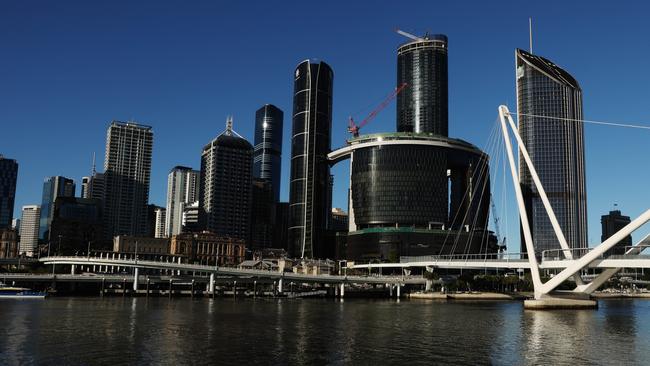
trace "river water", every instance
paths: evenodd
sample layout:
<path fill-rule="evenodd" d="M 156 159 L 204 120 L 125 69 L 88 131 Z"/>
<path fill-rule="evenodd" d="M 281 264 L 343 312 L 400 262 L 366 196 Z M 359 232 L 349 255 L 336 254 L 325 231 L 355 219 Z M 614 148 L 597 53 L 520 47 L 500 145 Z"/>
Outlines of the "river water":
<path fill-rule="evenodd" d="M 204 364 L 376 364 L 504 364 L 513 365 L 650 364 L 650 300 L 601 300 L 599 310 L 529 311 L 519 302 L 444 302 L 405 300 L 262 299 L 112 298 L 49 298 L 45 300 L 0 300 L 0 364 L 17 365 L 106 365 L 155 364 L 159 365 Z"/>

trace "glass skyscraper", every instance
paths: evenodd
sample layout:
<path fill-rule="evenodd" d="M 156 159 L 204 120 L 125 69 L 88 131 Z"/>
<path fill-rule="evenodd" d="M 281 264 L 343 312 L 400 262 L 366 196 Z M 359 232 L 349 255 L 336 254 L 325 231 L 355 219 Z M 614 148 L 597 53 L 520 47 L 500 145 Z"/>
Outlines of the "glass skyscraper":
<path fill-rule="evenodd" d="M 583 124 L 572 120 L 583 120 L 582 92 L 578 83 L 570 74 L 545 58 L 517 49 L 515 53 L 516 63 L 516 80 L 519 133 L 527 149 L 567 241 L 571 248 L 587 248 L 587 220 Z M 535 250 L 538 255 L 545 250 L 560 249 L 559 242 L 555 234 L 526 164 L 520 154 L 519 178 L 530 223 Z"/>
<path fill-rule="evenodd" d="M 11 228 L 14 208 L 16 187 L 18 168 L 16 160 L 4 158 L 1 154 L 0 156 L 0 229 L 6 229 Z"/>
<path fill-rule="evenodd" d="M 54 204 L 57 197 L 75 197 L 75 185 L 74 180 L 60 176 L 54 176 L 45 179 L 43 186 L 42 200 L 40 212 L 39 237 L 42 240 L 49 240 L 49 234 L 54 212 Z"/>
<path fill-rule="evenodd" d="M 397 87 L 406 82 L 407 86 L 397 97 L 397 132 L 431 133 L 448 137 L 448 63 L 447 36 L 440 34 L 430 36 L 426 35 L 420 40 L 415 40 L 402 45 L 398 48 L 397 69 Z"/>
<path fill-rule="evenodd" d="M 107 239 L 120 235 L 142 236 L 146 234 L 148 226 L 147 206 L 148 202 L 153 138 L 153 132 L 151 127 L 130 122 L 126 123 L 113 121 L 107 131 L 106 152 L 104 166 L 104 176 L 103 209 L 104 228 Z M 95 196 L 95 189 L 93 185 L 91 194 Z"/>
<path fill-rule="evenodd" d="M 283 112 L 275 106 L 270 104 L 266 104 L 255 112 L 255 126 L 253 168 L 253 177 L 266 181 L 270 183 L 273 191 L 275 203 L 279 201 L 280 195 L 281 167 L 281 159 L 283 128 Z"/>
<path fill-rule="evenodd" d="M 329 189 L 330 170 L 327 158 L 331 145 L 333 71 L 327 63 L 310 60 L 305 60 L 297 66 L 294 75 L 294 87 L 290 186 L 290 203 L 289 251 L 292 256 L 303 258 L 322 258 L 328 250 L 325 246 L 325 234 L 327 227 L 328 218 L 331 213 L 328 204 L 332 200 L 328 197 Z"/>

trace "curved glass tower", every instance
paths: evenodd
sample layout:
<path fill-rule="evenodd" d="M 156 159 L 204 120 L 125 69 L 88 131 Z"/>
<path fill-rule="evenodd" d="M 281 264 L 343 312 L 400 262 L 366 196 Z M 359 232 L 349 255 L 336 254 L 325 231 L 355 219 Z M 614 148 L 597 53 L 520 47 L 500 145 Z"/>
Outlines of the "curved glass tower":
<path fill-rule="evenodd" d="M 448 137 L 448 71 L 447 36 L 438 34 L 404 44 L 398 48 L 397 71 L 397 85 L 405 84 L 409 85 L 397 96 L 397 132 L 431 133 Z"/>
<path fill-rule="evenodd" d="M 294 76 L 294 89 L 290 184 L 290 203 L 289 250 L 293 256 L 303 258 L 322 258 L 328 255 L 325 247 L 325 233 L 330 209 L 328 203 L 330 171 L 327 156 L 330 150 L 331 136 L 333 72 L 327 63 L 307 60 L 297 66 Z"/>
<path fill-rule="evenodd" d="M 562 119 L 582 119 L 582 92 L 578 83 L 570 74 L 545 58 L 517 49 L 515 53 L 516 59 L 516 78 L 519 133 L 526 147 L 570 247 L 575 248 L 587 248 L 587 222 L 583 124 Z M 543 250 L 560 249 L 560 246 L 526 164 L 520 155 L 519 175 L 536 251 L 539 255 Z"/>
<path fill-rule="evenodd" d="M 283 111 L 271 104 L 267 104 L 256 111 L 255 118 L 255 135 L 254 140 L 253 177 L 269 182 L 272 188 L 275 202 L 279 201 L 280 194 L 281 166 L 282 135 L 283 131 Z"/>

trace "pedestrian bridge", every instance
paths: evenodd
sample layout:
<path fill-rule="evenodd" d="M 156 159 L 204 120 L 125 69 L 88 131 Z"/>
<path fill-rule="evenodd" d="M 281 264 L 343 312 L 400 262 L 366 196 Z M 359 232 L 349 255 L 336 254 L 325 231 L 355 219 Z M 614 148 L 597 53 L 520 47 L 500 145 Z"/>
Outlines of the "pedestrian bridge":
<path fill-rule="evenodd" d="M 147 260 L 139 260 L 135 258 L 108 258 L 77 256 L 52 256 L 40 258 L 40 262 L 49 265 L 96 266 L 126 267 L 137 269 L 149 269 L 204 273 L 215 275 L 239 277 L 254 277 L 305 283 L 332 283 L 337 284 L 346 283 L 369 284 L 409 284 L 424 285 L 427 280 L 420 276 L 371 276 L 349 275 L 337 275 L 323 274 L 319 275 L 298 273 L 225 267 Z"/>

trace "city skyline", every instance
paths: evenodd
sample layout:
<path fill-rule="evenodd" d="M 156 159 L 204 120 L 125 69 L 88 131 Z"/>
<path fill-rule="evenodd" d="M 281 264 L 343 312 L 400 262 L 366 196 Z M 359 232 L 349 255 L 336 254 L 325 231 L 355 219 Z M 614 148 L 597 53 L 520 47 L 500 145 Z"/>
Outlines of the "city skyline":
<path fill-rule="evenodd" d="M 288 112 L 291 105 L 291 70 L 301 59 L 317 56 L 330 64 L 338 77 L 334 93 L 332 149 L 344 145 L 346 115 L 351 114 L 362 118 L 368 111 L 356 112 L 384 97 L 395 85 L 394 49 L 405 40 L 391 31 L 398 23 L 411 33 L 424 34 L 426 30 L 448 34 L 452 47 L 450 50 L 450 133 L 482 147 L 496 114 L 497 104 L 508 101 L 514 107 L 514 78 L 512 52 L 517 47 L 527 47 L 527 16 L 534 16 L 535 51 L 569 70 L 583 85 L 585 118 L 621 122 L 649 121 L 641 104 L 649 92 L 635 89 L 636 94 L 626 88 L 628 82 L 643 84 L 650 75 L 634 68 L 635 59 L 611 59 L 597 51 L 593 37 L 587 38 L 583 45 L 558 41 L 565 37 L 575 38 L 589 33 L 560 18 L 562 33 L 552 30 L 549 16 L 538 8 L 511 14 L 508 27 L 482 33 L 478 26 L 486 22 L 475 15 L 467 23 L 475 22 L 476 28 L 468 32 L 442 19 L 428 19 L 416 16 L 410 20 L 401 12 L 396 12 L 396 17 L 373 25 L 370 32 L 355 28 L 356 34 L 378 38 L 357 48 L 342 32 L 320 32 L 314 36 L 322 42 L 288 50 L 287 55 L 266 62 L 265 67 L 273 71 L 250 103 L 236 101 L 249 98 L 240 85 L 226 88 L 230 96 L 196 81 L 197 74 L 188 74 L 187 79 L 172 71 L 172 77 L 146 72 L 141 80 L 147 83 L 171 83 L 164 89 L 169 97 L 176 95 L 173 85 L 184 86 L 185 98 L 196 98 L 198 103 L 181 102 L 166 107 L 162 103 L 145 102 L 143 106 L 127 102 L 123 96 L 100 102 L 93 99 L 79 111 L 73 111 L 66 101 L 52 111 L 43 100 L 36 103 L 62 121 L 74 113 L 75 121 L 67 126 L 79 128 L 91 123 L 92 127 L 77 130 L 86 141 L 79 141 L 62 152 L 34 154 L 18 142 L 36 139 L 29 149 L 56 133 L 44 126 L 45 136 L 39 137 L 37 129 L 20 127 L 20 124 L 32 125 L 39 120 L 37 112 L 18 109 L 25 101 L 12 106 L 2 114 L 2 120 L 17 122 L 12 128 L 18 135 L 2 147 L 5 158 L 16 159 L 20 167 L 14 217 L 18 218 L 21 206 L 40 203 L 39 189 L 45 176 L 62 175 L 78 181 L 89 174 L 92 151 L 102 154 L 102 130 L 105 131 L 107 121 L 132 117 L 144 123 L 153 125 L 156 132 L 150 202 L 163 205 L 166 192 L 166 173 L 175 165 L 198 166 L 196 158 L 205 139 L 201 135 L 213 136 L 221 130 L 224 116 L 233 112 L 239 129 L 251 143 L 255 107 L 269 102 Z M 600 236 L 599 216 L 618 203 L 632 218 L 645 208 L 644 187 L 638 182 L 646 180 L 648 173 L 635 169 L 642 161 L 638 160 L 619 166 L 602 146 L 616 146 L 620 154 L 641 156 L 644 134 L 635 134 L 629 130 L 585 126 L 586 143 L 587 186 L 589 201 L 589 244 L 597 243 Z M 465 57 L 469 52 L 482 51 L 486 57 L 494 58 L 495 77 L 477 78 Z M 331 170 L 335 176 L 334 207 L 346 207 L 347 167 L 343 164 Z M 605 41 L 620 43 L 620 57 L 637 50 L 630 39 L 638 36 L 624 28 L 611 30 Z M 364 133 L 394 131 L 394 104 L 380 114 Z M 289 139 L 284 138 L 281 200 L 288 200 Z M 213 80 L 230 80 L 221 73 L 237 74 L 240 66 L 234 64 L 243 60 L 233 53 L 233 63 L 216 62 L 224 71 L 208 73 Z M 130 69 L 129 75 L 145 67 L 137 62 L 134 69 L 122 63 L 108 69 L 109 74 Z M 518 227 L 512 219 L 507 236 L 511 245 L 518 240 Z M 285 30 L 271 37 L 270 46 L 281 47 Z M 3 87 L 1 96 L 14 102 L 22 93 L 20 88 L 14 97 L 9 94 L 10 87 Z M 25 67 L 19 67 L 15 76 L 10 77 L 9 86 L 24 77 Z M 178 136 L 178 130 L 191 124 L 196 130 L 193 134 Z M 58 77 L 79 75 L 83 79 L 84 71 L 63 70 Z M 601 68 L 619 65 L 614 76 L 600 73 Z M 478 44 L 483 37 L 492 39 L 494 49 Z M 45 97 L 56 90 L 40 90 L 33 98 Z M 169 16 L 162 5 L 154 15 L 165 18 Z M 159 27 L 142 37 L 168 33 Z M 372 59 L 375 64 L 359 69 L 360 61 Z M 57 28 L 53 32 L 63 37 L 73 31 Z M 592 17 L 604 16 L 608 11 L 602 7 Z M 291 125 L 285 122 L 284 136 L 290 136 Z M 109 87 L 126 80 L 105 80 Z M 83 98 L 68 89 L 67 98 Z M 153 70 L 172 66 L 160 61 Z M 243 10 L 237 7 L 228 10 L 239 15 Z M 613 188 L 623 186 L 626 192 L 617 192 Z M 200 16 L 200 23 L 214 21 Z M 506 35 L 503 29 L 514 30 L 513 35 Z M 197 89 L 188 88 L 184 83 L 191 83 Z M 42 14 L 47 22 L 52 14 Z M 262 70 L 253 75 L 259 78 L 264 72 Z M 139 93 L 148 88 L 134 87 Z M 73 77 L 72 83 L 85 82 Z M 93 49 L 93 45 L 84 43 L 84 47 Z M 118 38 L 129 34 L 117 32 Z M 189 9 L 183 15 L 194 15 Z M 183 146 L 182 152 L 172 146 Z M 209 63 L 202 64 L 201 73 Z M 251 37 L 255 29 L 245 35 Z M 178 145 L 171 138 L 178 137 Z"/>

